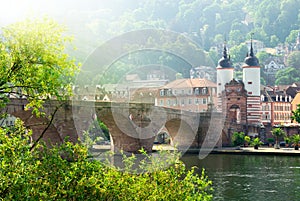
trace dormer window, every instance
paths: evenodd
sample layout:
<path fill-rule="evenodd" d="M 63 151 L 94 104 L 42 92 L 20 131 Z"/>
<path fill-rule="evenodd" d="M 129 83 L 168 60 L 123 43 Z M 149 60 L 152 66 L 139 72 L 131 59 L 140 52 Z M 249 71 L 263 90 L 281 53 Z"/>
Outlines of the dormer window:
<path fill-rule="evenodd" d="M 202 90 L 202 94 L 207 94 L 207 88 L 203 88 Z"/>

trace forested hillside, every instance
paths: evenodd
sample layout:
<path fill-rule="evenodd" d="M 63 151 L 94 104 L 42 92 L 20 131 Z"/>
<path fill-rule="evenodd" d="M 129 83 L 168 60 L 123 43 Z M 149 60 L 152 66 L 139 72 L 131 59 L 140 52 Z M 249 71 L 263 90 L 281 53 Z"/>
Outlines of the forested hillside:
<path fill-rule="evenodd" d="M 283 0 L 279 1 L 267 0 L 182 0 L 178 1 L 172 0 L 111 0 L 103 4 L 99 3 L 98 6 L 82 7 L 79 5 L 74 9 L 74 13 L 67 23 L 70 24 L 71 31 L 74 31 L 78 46 L 77 56 L 80 60 L 84 60 L 91 51 L 105 41 L 127 32 L 149 28 L 158 29 L 166 29 L 181 33 L 193 40 L 204 51 L 209 52 L 212 46 L 220 47 L 226 39 L 230 48 L 233 62 L 241 62 L 245 54 L 245 47 L 240 45 L 243 42 L 250 39 L 250 34 L 254 33 L 253 38 L 262 41 L 266 47 L 274 47 L 281 44 L 294 42 L 299 29 L 300 21 L 299 8 L 300 10 L 300 0 Z M 210 52 L 209 56 L 215 63 L 220 56 Z"/>
<path fill-rule="evenodd" d="M 173 30 L 179 32 L 186 32 L 191 37 L 199 42 L 207 51 L 213 45 L 223 40 L 223 36 L 226 34 L 230 44 L 238 44 L 248 38 L 250 32 L 255 33 L 255 39 L 261 40 L 268 46 L 275 46 L 278 42 L 283 43 L 289 40 L 288 36 L 292 30 L 299 30 L 300 18 L 298 14 L 300 7 L 300 0 L 284 0 L 280 1 L 264 0 L 182 0 L 178 1 L 172 0 L 130 0 L 126 1 L 118 0 L 112 0 L 101 8 L 97 7 L 85 9 L 78 8 L 77 17 L 72 19 L 72 26 L 80 24 L 83 25 L 82 29 L 88 29 L 89 32 L 97 37 L 98 42 L 119 34 L 137 29 L 152 28 L 164 28 Z"/>

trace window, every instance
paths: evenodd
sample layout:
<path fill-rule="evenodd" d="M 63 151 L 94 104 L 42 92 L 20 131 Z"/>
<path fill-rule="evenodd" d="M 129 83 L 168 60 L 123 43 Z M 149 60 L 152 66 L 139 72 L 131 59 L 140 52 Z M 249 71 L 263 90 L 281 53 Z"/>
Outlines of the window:
<path fill-rule="evenodd" d="M 184 99 L 181 99 L 181 105 L 184 105 L 185 102 Z"/>
<path fill-rule="evenodd" d="M 173 103 L 174 101 L 173 105 L 176 106 L 177 104 L 177 99 L 174 99 Z"/>
<path fill-rule="evenodd" d="M 199 92 L 199 88 L 195 88 L 195 95 L 199 95 L 200 93 Z"/>
<path fill-rule="evenodd" d="M 189 99 L 188 104 L 192 104 L 192 99 Z"/>
<path fill-rule="evenodd" d="M 251 80 L 250 82 L 249 80 L 248 84 L 252 84 Z"/>
<path fill-rule="evenodd" d="M 175 90 L 173 90 L 173 94 L 176 95 L 177 91 Z"/>
<path fill-rule="evenodd" d="M 207 88 L 203 88 L 202 90 L 202 94 L 206 94 L 207 92 Z"/>
<path fill-rule="evenodd" d="M 182 90 L 181 94 L 184 95 L 184 90 Z"/>
<path fill-rule="evenodd" d="M 160 90 L 160 96 L 164 96 L 164 90 Z"/>
<path fill-rule="evenodd" d="M 195 98 L 195 104 L 198 105 L 199 103 L 199 99 L 197 98 Z"/>
<path fill-rule="evenodd" d="M 169 100 L 167 100 L 167 105 L 170 106 L 171 105 L 171 101 Z"/>
<path fill-rule="evenodd" d="M 203 104 L 206 104 L 207 103 L 207 99 L 205 98 L 203 98 Z"/>
<path fill-rule="evenodd" d="M 164 104 L 164 100 L 160 100 L 160 106 L 163 106 Z"/>

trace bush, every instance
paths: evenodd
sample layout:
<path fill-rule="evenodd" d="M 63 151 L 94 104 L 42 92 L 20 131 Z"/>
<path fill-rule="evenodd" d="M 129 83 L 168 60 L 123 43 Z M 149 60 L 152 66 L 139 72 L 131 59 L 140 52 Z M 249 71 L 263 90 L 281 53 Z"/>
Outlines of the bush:
<path fill-rule="evenodd" d="M 23 125 L 17 120 L 15 132 L 8 135 L 8 130 L 0 128 L 0 197 L 4 200 L 212 200 L 211 183 L 204 174 L 198 175 L 194 173 L 194 169 L 190 170 L 186 170 L 184 164 L 175 157 L 176 163 L 163 170 L 158 168 L 151 172 L 145 172 L 138 174 L 134 174 L 124 171 L 120 171 L 117 167 L 104 165 L 104 163 L 99 161 L 90 159 L 88 151 L 86 147 L 80 144 L 73 144 L 67 141 L 60 146 L 55 146 L 51 148 L 47 148 L 44 144 L 40 143 L 34 150 L 30 151 L 30 143 L 29 145 L 30 132 L 27 134 Z"/>
<path fill-rule="evenodd" d="M 239 146 L 244 144 L 245 140 L 245 136 L 244 132 L 234 132 L 232 136 L 232 142 L 234 146 Z"/>

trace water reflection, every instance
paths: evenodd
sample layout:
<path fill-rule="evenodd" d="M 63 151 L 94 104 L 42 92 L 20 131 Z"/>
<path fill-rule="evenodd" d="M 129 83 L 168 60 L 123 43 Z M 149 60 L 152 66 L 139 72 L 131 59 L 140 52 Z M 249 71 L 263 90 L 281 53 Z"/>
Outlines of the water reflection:
<path fill-rule="evenodd" d="M 249 200 L 264 201 L 300 200 L 300 157 L 284 156 L 270 156 L 248 155 L 238 155 L 212 154 L 202 160 L 199 160 L 198 155 L 185 155 L 182 159 L 185 164 L 189 167 L 195 166 L 199 168 L 199 174 L 204 167 L 208 176 L 213 181 L 214 193 L 214 200 L 221 201 L 221 200 L 232 201 L 245 201 Z"/>

